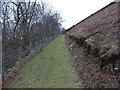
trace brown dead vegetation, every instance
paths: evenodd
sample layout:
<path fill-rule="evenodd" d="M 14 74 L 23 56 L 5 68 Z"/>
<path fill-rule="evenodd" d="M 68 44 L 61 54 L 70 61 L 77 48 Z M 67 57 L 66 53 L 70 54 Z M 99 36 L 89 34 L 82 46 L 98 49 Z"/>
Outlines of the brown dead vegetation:
<path fill-rule="evenodd" d="M 76 25 L 72 28 L 66 32 L 66 37 L 68 41 L 67 40 L 68 45 L 71 43 L 73 43 L 77 45 L 77 47 L 74 46 L 74 47 L 75 48 L 71 47 L 72 52 L 76 52 L 80 50 L 84 51 L 83 57 L 85 58 L 89 57 L 91 62 L 95 63 L 95 62 L 100 64 L 96 67 L 93 67 L 93 69 L 98 68 L 102 71 L 105 72 L 113 71 L 111 72 L 113 73 L 108 75 L 108 76 L 112 75 L 113 77 L 115 76 L 117 81 L 119 82 L 116 82 L 120 84 L 120 66 L 119 64 L 120 60 L 119 43 L 119 29 L 118 22 L 119 24 L 119 19 L 118 15 L 119 15 L 118 11 L 118 7 L 119 3 L 112 3 L 107 6 L 99 11 L 88 18 L 87 18 L 81 22 Z M 99 77 L 98 76 L 98 81 L 100 81 L 103 80 L 107 85 L 108 86 L 103 85 L 105 87 L 109 87 L 109 85 L 111 84 L 109 83 L 106 83 L 109 81 L 110 77 L 106 79 L 104 81 L 103 79 L 99 80 L 101 78 Z M 96 84 L 92 87 L 96 87 L 99 86 L 98 83 L 93 83 Z M 88 69 L 90 69 L 92 66 L 87 69 L 84 71 L 89 71 Z M 85 84 L 89 87 L 91 87 L 90 84 Z M 88 62 L 88 60 L 86 58 L 87 64 Z M 99 72 L 99 70 L 96 69 L 97 72 Z M 117 87 L 113 85 L 114 86 L 110 86 L 111 87 Z M 79 53 L 79 54 L 83 53 L 83 52 Z M 89 83 L 89 80 L 88 82 L 85 83 Z M 78 63 L 77 66 L 79 66 Z M 93 76 L 91 75 L 90 75 L 91 77 Z M 81 59 L 83 58 L 78 58 Z M 78 55 L 80 56 L 82 55 Z M 81 60 L 80 62 L 82 62 Z M 97 74 L 96 72 L 95 74 Z M 102 87 L 101 85 L 100 87 Z M 68 40 L 69 39 L 71 40 Z M 114 79 L 115 81 L 115 78 Z"/>

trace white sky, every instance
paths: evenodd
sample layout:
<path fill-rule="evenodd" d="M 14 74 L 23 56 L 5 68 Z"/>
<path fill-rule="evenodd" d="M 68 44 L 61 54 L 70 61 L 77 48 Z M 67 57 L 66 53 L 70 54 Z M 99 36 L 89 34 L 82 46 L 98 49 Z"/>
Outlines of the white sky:
<path fill-rule="evenodd" d="M 115 1 L 113 0 L 44 0 L 46 1 L 52 5 L 54 9 L 60 12 L 61 16 L 63 19 L 64 20 L 65 20 L 62 24 L 65 29 L 67 29 L 76 24 L 85 18 L 99 10 L 109 4 L 109 3 Z M 36 0 L 39 1 L 41 0 Z M 24 0 L 20 0 L 22 1 Z"/>
<path fill-rule="evenodd" d="M 61 15 L 64 20 L 65 20 L 62 24 L 64 27 L 65 28 L 67 29 L 79 22 L 90 15 L 94 13 L 100 9 L 107 5 L 111 2 L 115 0 L 86 0 L 88 1 L 84 0 L 45 0 L 48 1 L 51 3 L 55 10 L 57 10 L 61 12 Z"/>
<path fill-rule="evenodd" d="M 107 5 L 111 2 L 115 0 L 45 0 L 52 5 L 54 9 L 60 12 L 63 19 L 64 20 L 65 20 L 62 24 L 65 29 L 67 29 L 76 24 L 85 18 L 99 10 Z M 36 0 L 39 1 L 41 0 Z M 22 1 L 24 0 L 20 0 Z"/>

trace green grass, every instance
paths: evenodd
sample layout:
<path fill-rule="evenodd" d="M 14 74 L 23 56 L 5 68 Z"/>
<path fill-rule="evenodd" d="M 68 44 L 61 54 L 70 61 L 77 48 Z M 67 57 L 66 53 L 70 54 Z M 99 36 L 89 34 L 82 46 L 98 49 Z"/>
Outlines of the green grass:
<path fill-rule="evenodd" d="M 12 83 L 12 84 L 7 87 L 9 88 L 42 88 L 76 88 L 77 86 L 75 82 L 76 79 L 77 81 L 77 75 L 71 65 L 73 62 L 70 58 L 69 54 L 66 47 L 64 39 L 64 35 L 60 36 L 52 42 L 37 56 L 30 62 L 26 65 L 24 69 L 23 69 L 18 77 L 18 79 Z"/>

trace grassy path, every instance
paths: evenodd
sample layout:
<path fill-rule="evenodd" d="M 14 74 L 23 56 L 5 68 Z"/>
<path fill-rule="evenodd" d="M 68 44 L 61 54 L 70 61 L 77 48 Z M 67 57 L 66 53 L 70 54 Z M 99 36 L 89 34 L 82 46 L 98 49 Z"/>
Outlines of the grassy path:
<path fill-rule="evenodd" d="M 60 36 L 51 43 L 36 57 L 32 61 L 28 63 L 24 69 L 22 70 L 20 75 L 17 80 L 12 83 L 9 87 L 12 88 L 45 88 L 76 88 L 77 86 L 75 82 L 76 79 L 77 81 L 77 75 L 71 65 L 74 62 L 71 60 L 66 47 L 65 44 L 64 40 L 64 36 Z"/>

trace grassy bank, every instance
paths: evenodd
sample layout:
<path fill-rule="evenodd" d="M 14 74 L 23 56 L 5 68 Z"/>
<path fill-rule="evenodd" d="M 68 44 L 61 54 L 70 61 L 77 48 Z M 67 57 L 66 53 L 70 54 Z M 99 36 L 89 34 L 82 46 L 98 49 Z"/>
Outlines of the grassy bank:
<path fill-rule="evenodd" d="M 69 54 L 65 45 L 64 36 L 60 36 L 52 42 L 37 56 L 30 62 L 29 62 L 21 72 L 17 80 L 12 83 L 9 87 L 12 88 L 73 88 L 77 87 L 75 80 L 77 80 L 77 76 L 74 70 L 71 65 L 73 62 L 70 58 Z"/>

